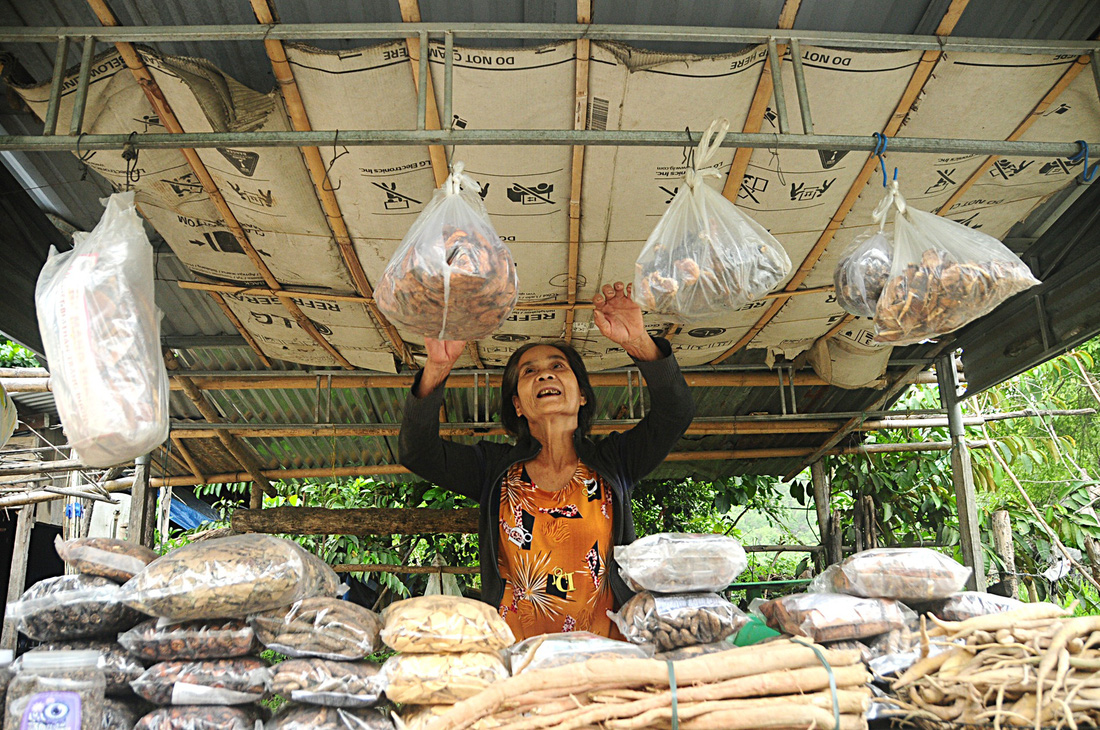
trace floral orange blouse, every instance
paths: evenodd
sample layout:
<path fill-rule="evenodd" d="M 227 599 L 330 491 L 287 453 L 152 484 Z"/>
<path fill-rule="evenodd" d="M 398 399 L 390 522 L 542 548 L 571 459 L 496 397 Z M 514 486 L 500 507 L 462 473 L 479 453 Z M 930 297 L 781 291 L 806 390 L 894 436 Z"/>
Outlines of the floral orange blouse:
<path fill-rule="evenodd" d="M 518 640 L 539 634 L 585 630 L 611 637 L 613 627 L 605 612 L 612 609 L 614 599 L 607 573 L 612 533 L 612 504 L 610 492 L 597 473 L 580 463 L 569 484 L 558 492 L 545 491 L 532 484 L 523 464 L 516 464 L 506 473 L 501 493 L 499 569 L 505 581 L 505 591 L 499 610 Z"/>

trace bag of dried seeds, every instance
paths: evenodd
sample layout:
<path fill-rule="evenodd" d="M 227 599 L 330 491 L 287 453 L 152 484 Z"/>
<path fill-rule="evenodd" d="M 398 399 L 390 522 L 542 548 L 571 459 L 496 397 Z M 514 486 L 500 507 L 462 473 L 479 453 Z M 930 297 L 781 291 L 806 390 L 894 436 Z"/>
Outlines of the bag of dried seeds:
<path fill-rule="evenodd" d="M 50 578 L 40 581 L 27 590 L 18 601 L 7 604 L 6 619 L 16 621 L 17 630 L 34 640 L 42 641 L 103 636 L 127 630 L 143 619 L 142 615 L 125 604 L 123 590 L 119 585 L 105 578 L 78 574 Z"/>
<path fill-rule="evenodd" d="M 511 253 L 493 228 L 481 198 L 478 182 L 463 174 L 463 163 L 455 163 L 451 174 L 416 219 L 387 266 L 375 290 L 378 306 L 396 325 L 418 334 L 443 340 L 476 340 L 493 333 L 511 313 L 518 298 L 518 278 Z M 540 195 L 536 189 L 529 194 Z"/>
<path fill-rule="evenodd" d="M 626 639 L 637 644 L 653 645 L 657 651 L 663 652 L 686 646 L 717 642 L 735 634 L 748 622 L 748 617 L 729 601 L 714 593 L 653 594 L 647 590 L 635 595 L 623 605 L 617 613 L 607 612 Z"/>
<path fill-rule="evenodd" d="M 104 577 L 119 583 L 125 583 L 147 565 L 159 556 L 156 552 L 139 544 L 128 541 L 109 538 L 95 537 L 83 538 L 66 541 L 59 535 L 55 540 L 55 548 L 59 556 L 66 564 L 79 573 Z"/>
<path fill-rule="evenodd" d="M 252 706 L 214 706 L 182 705 L 157 709 L 143 716 L 134 727 L 134 730 L 260 730 L 263 726 L 260 709 Z"/>
<path fill-rule="evenodd" d="M 707 177 L 723 177 L 718 166 L 708 166 L 720 147 L 729 125 L 727 120 L 715 120 L 705 132 L 682 184 L 646 242 L 637 260 L 633 289 L 634 296 L 644 310 L 667 315 L 681 322 L 689 322 L 712 315 L 736 310 L 761 297 L 786 279 L 791 269 L 791 262 L 782 245 L 762 226 L 741 211 L 706 181 Z"/>
<path fill-rule="evenodd" d="M 172 623 L 162 619 L 151 619 L 118 636 L 118 643 L 133 655 L 150 662 L 226 658 L 249 655 L 258 651 L 259 644 L 252 629 L 245 621 L 238 619 L 202 620 Z"/>
<path fill-rule="evenodd" d="M 613 556 L 626 583 L 634 591 L 645 590 L 666 593 L 695 592 L 713 592 L 723 590 L 748 566 L 747 555 L 738 541 L 726 535 L 658 533 L 640 539 L 628 545 L 614 547 Z"/>
<path fill-rule="evenodd" d="M 889 277 L 877 302 L 874 319 L 876 341 L 887 344 L 913 344 L 951 332 L 986 314 L 1010 297 L 1040 283 L 1025 264 L 1002 243 L 991 236 L 943 217 L 915 209 L 907 205 L 893 180 L 887 194 L 895 211 L 893 258 Z"/>
<path fill-rule="evenodd" d="M 145 668 L 138 659 L 128 653 L 124 648 L 113 642 L 102 640 L 72 640 L 68 641 L 49 642 L 34 648 L 16 659 L 12 665 L 14 671 L 19 671 L 26 659 L 46 652 L 67 651 L 93 651 L 99 655 L 98 668 L 103 672 L 106 682 L 106 694 L 110 696 L 129 696 L 134 693 L 129 683 L 144 674 Z"/>
<path fill-rule="evenodd" d="M 316 657 L 335 660 L 359 660 L 380 648 L 379 635 L 382 625 L 380 618 L 373 611 L 348 601 L 323 596 L 304 599 L 295 603 L 288 609 L 280 609 L 250 616 L 249 621 L 260 641 L 268 648 L 291 657 Z"/>
<path fill-rule="evenodd" d="M 264 660 L 253 657 L 197 661 L 167 661 L 152 666 L 130 684 L 139 696 L 159 705 L 232 705 L 254 703 L 267 697 L 271 686 L 272 673 Z"/>
<path fill-rule="evenodd" d="M 287 606 L 303 598 L 320 595 L 337 596 L 341 587 L 339 578 L 329 566 L 294 542 L 270 535 L 246 534 L 213 539 L 181 547 L 156 560 L 123 586 L 123 598 L 127 604 L 147 614 L 177 621 L 199 619 L 234 618 Z"/>
<path fill-rule="evenodd" d="M 399 601 L 388 606 L 383 612 L 384 627 L 381 632 L 381 640 L 395 651 L 413 653 L 495 651 L 511 645 L 515 640 L 511 630 L 495 609 L 480 601 L 454 596 L 422 596 Z"/>
<path fill-rule="evenodd" d="M 367 707 L 377 704 L 384 688 L 379 666 L 368 662 L 335 661 L 312 658 L 283 661 L 273 667 L 272 692 L 296 702 L 334 707 Z"/>
<path fill-rule="evenodd" d="M 398 654 L 389 658 L 384 665 L 382 674 L 386 683 L 385 694 L 390 701 L 406 704 L 453 704 L 476 695 L 495 682 L 507 679 L 509 675 L 497 653 L 483 652 L 442 654 Z"/>
<path fill-rule="evenodd" d="M 283 706 L 277 714 L 264 725 L 264 730 L 393 730 L 393 722 L 386 713 L 375 709 L 352 709 L 290 703 Z"/>
<path fill-rule="evenodd" d="M 940 600 L 958 592 L 965 584 L 973 570 L 930 548 L 912 548 L 874 548 L 857 553 L 832 566 L 815 578 L 810 588 L 810 592 L 835 592 L 865 597 L 897 599 L 906 603 Z"/>
<path fill-rule="evenodd" d="M 653 658 L 652 648 L 597 635 L 586 631 L 578 631 L 534 636 L 517 643 L 507 650 L 513 677 L 523 672 L 582 662 L 595 658 L 605 659 L 616 658 Z"/>

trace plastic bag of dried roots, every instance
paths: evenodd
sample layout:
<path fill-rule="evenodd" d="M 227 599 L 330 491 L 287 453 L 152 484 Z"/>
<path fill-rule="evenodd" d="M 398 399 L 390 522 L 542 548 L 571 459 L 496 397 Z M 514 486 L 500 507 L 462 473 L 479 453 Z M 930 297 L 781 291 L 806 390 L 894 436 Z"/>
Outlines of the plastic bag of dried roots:
<path fill-rule="evenodd" d="M 725 639 L 740 630 L 748 621 L 748 616 L 721 596 L 713 593 L 656 594 L 644 590 L 628 600 L 617 613 L 607 612 L 626 639 L 637 644 L 654 645 L 657 651 L 663 652 L 686 646 L 711 643 Z"/>
<path fill-rule="evenodd" d="M 723 590 L 747 567 L 748 561 L 744 550 L 738 541 L 725 535 L 683 533 L 657 533 L 637 540 L 629 545 L 614 547 L 613 557 L 625 582 L 634 591 L 646 590 L 665 593 L 690 592 L 711 592 Z"/>
<path fill-rule="evenodd" d="M 382 626 L 380 618 L 372 611 L 351 602 L 329 597 L 313 597 L 296 602 L 288 609 L 280 609 L 252 616 L 249 620 L 259 639 L 268 648 L 291 657 L 315 657 L 337 660 L 359 660 L 379 649 L 379 632 Z"/>
<path fill-rule="evenodd" d="M 283 661 L 273 667 L 272 692 L 297 702 L 334 707 L 368 707 L 377 703 L 384 688 L 379 666 L 368 662 L 335 661 L 315 658 Z"/>
<path fill-rule="evenodd" d="M 896 211 L 894 230 L 894 252 L 890 274 L 876 305 L 874 320 L 876 341 L 890 344 L 912 344 L 951 332 L 986 314 L 1010 297 L 1040 283 L 1022 261 L 997 239 L 949 219 L 912 208 L 906 204 L 893 180 L 888 194 Z"/>
<path fill-rule="evenodd" d="M 254 657 L 189 662 L 185 661 L 169 661 L 153 665 L 130 684 L 138 695 L 158 705 L 233 705 L 257 702 L 265 698 L 270 690 L 272 675 L 265 661 Z"/>
<path fill-rule="evenodd" d="M 762 226 L 746 215 L 705 181 L 709 176 L 722 177 L 718 169 L 707 165 L 719 148 L 729 125 L 727 120 L 715 120 L 703 135 L 691 166 L 668 208 L 649 237 L 636 262 L 633 292 L 643 309 L 663 314 L 684 322 L 738 309 L 761 297 L 783 281 L 790 273 L 791 263 L 782 245 Z"/>
<path fill-rule="evenodd" d="M 804 593 L 791 595 L 765 602 L 759 607 L 769 627 L 788 634 L 807 637 L 816 642 L 824 642 L 861 639 L 882 634 L 905 626 L 907 620 L 902 604 L 886 599 L 864 598 L 841 594 L 819 593 Z"/>
<path fill-rule="evenodd" d="M 865 597 L 898 599 L 906 603 L 934 601 L 948 597 L 962 588 L 973 570 L 930 548 L 911 548 L 875 548 L 857 553 L 832 566 L 815 578 L 810 588 L 810 592 L 836 592 Z"/>
<path fill-rule="evenodd" d="M 510 314 L 518 297 L 518 278 L 511 253 L 493 228 L 480 196 L 478 183 L 463 173 L 463 163 L 455 163 L 453 171 L 415 221 L 387 266 L 375 290 L 378 307 L 397 325 L 422 335 L 445 340 L 475 340 L 490 335 Z"/>

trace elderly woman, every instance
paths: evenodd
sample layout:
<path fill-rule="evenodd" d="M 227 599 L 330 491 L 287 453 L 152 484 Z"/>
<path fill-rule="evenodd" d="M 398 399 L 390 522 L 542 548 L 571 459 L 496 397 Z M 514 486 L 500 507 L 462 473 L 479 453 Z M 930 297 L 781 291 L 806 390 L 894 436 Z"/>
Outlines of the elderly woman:
<path fill-rule="evenodd" d="M 428 362 L 417 377 L 407 401 L 400 436 L 401 463 L 423 478 L 480 503 L 479 549 L 483 600 L 497 607 L 517 637 L 582 629 L 610 637 L 613 628 L 606 614 L 632 595 L 615 569 L 611 546 L 628 544 L 635 539 L 631 501 L 632 490 L 639 481 L 660 464 L 692 420 L 695 405 L 667 341 L 647 335 L 640 310 L 629 289 L 619 282 L 594 297 L 594 319 L 601 333 L 632 356 L 647 383 L 652 401 L 646 416 L 631 429 L 594 441 L 587 436 L 596 415 L 595 396 L 579 354 L 566 343 L 524 345 L 511 356 L 503 373 L 501 422 L 516 441 L 513 445 L 484 441 L 470 447 L 440 439 L 438 419 L 446 378 L 466 343 L 426 340 Z"/>

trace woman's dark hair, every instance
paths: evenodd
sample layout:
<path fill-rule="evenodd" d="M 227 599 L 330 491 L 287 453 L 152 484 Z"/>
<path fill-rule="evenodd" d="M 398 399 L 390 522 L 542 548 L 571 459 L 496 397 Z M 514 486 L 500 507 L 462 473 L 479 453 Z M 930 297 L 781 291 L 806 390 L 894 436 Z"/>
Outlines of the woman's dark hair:
<path fill-rule="evenodd" d="M 558 349 L 565 357 L 569 366 L 577 380 L 580 392 L 585 401 L 578 411 L 578 430 L 582 436 L 586 436 L 590 430 L 596 416 L 596 397 L 580 354 L 571 346 L 563 341 L 545 343 L 539 342 L 527 343 L 512 353 L 503 371 L 501 390 L 501 418 L 504 429 L 521 441 L 530 439 L 530 432 L 527 419 L 517 414 L 512 397 L 518 394 L 519 362 L 524 353 L 533 348 L 544 344 Z"/>

